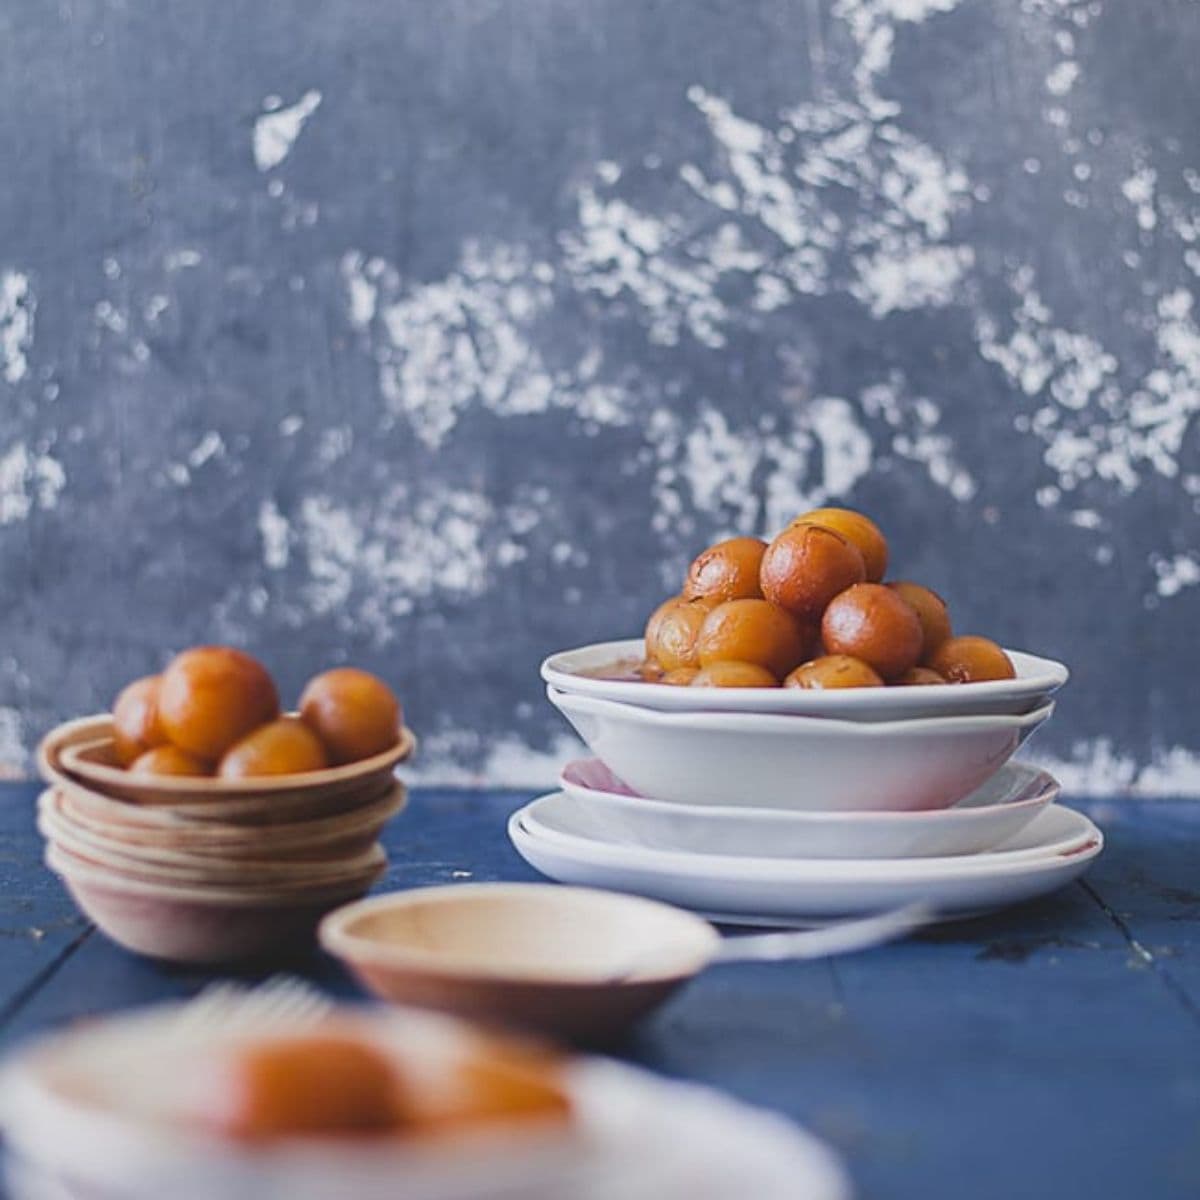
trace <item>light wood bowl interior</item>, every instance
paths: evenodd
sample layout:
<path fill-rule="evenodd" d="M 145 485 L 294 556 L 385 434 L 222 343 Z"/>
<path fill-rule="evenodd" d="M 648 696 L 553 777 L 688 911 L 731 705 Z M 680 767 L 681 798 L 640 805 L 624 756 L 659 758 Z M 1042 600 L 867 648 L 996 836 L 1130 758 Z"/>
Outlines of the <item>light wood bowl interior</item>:
<path fill-rule="evenodd" d="M 246 780 L 184 777 L 138 777 L 117 765 L 113 751 L 111 716 L 103 715 L 71 721 L 53 730 L 39 746 L 38 761 L 43 777 L 66 790 L 82 787 L 105 796 L 149 807 L 164 807 L 191 819 L 242 822 L 291 821 L 348 811 L 376 799 L 394 782 L 394 768 L 413 754 L 417 740 L 408 728 L 400 729 L 396 745 L 380 754 L 351 764 L 302 774 L 269 776 Z"/>

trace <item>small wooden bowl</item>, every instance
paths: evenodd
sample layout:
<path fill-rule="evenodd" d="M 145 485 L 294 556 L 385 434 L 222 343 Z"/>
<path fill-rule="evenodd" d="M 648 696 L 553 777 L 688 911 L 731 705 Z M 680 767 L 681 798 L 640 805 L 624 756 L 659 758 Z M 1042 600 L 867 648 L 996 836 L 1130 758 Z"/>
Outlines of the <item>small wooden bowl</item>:
<path fill-rule="evenodd" d="M 578 1040 L 603 1040 L 617 1035 L 665 999 L 711 959 L 720 937 L 706 921 L 662 903 L 599 890 L 542 884 L 481 883 L 416 889 L 372 898 L 339 909 L 324 918 L 317 933 L 323 948 L 343 961 L 370 992 L 392 1002 L 425 1006 L 480 1020 Z"/>
<path fill-rule="evenodd" d="M 107 714 L 68 722 L 51 731 L 38 747 L 38 766 L 44 778 L 68 791 L 81 785 L 100 794 L 139 805 L 168 807 L 179 815 L 193 819 L 252 824 L 299 820 L 345 812 L 378 798 L 394 780 L 395 767 L 414 753 L 417 738 L 406 728 L 400 728 L 396 745 L 379 755 L 350 764 L 307 773 L 232 780 L 209 778 L 136 776 L 117 765 L 113 749 L 111 717 Z"/>
<path fill-rule="evenodd" d="M 195 858 L 250 859 L 263 857 L 264 826 L 181 819 L 168 808 L 135 806 L 88 791 L 55 789 L 53 806 L 56 818 L 81 835 L 89 835 L 117 848 L 151 857 L 157 852 L 183 852 Z M 381 798 L 358 809 L 328 817 L 269 826 L 268 841 L 273 861 L 344 858 L 370 848 L 386 824 L 406 807 L 407 791 L 398 780 Z"/>
<path fill-rule="evenodd" d="M 134 879 L 77 858 L 51 843 L 46 849 L 45 864 L 60 876 L 81 911 L 115 942 L 136 953 L 173 961 L 210 965 L 283 957 L 310 942 L 319 919 L 331 909 L 364 894 L 382 871 L 382 864 L 356 879 L 323 888 L 256 890 L 236 888 L 178 887 Z"/>
<path fill-rule="evenodd" d="M 352 856 L 338 859 L 289 861 L 261 857 L 271 847 L 260 844 L 258 859 L 195 856 L 185 851 L 153 849 L 127 845 L 80 829 L 61 817 L 53 792 L 44 793 L 39 800 L 38 827 L 43 836 L 66 852 L 103 867 L 145 881 L 188 886 L 281 887 L 314 887 L 340 884 L 386 864 L 386 855 L 377 842 Z"/>

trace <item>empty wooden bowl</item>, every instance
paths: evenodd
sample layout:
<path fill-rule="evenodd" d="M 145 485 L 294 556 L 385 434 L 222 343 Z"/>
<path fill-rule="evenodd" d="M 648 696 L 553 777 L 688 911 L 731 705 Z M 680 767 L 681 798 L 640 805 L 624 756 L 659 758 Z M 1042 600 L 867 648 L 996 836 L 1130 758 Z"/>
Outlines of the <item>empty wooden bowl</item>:
<path fill-rule="evenodd" d="M 580 1040 L 606 1039 L 614 1036 L 661 1002 L 712 958 L 721 939 L 714 929 L 700 918 L 661 903 L 604 891 L 542 884 L 483 883 L 416 889 L 350 904 L 326 916 L 317 931 L 323 948 L 343 961 L 371 993 L 390 1001 L 429 1007 L 477 1019 Z"/>
<path fill-rule="evenodd" d="M 408 728 L 399 729 L 396 744 L 385 752 L 354 763 L 307 773 L 236 780 L 189 777 L 136 776 L 117 765 L 113 745 L 111 717 L 106 714 L 72 721 L 56 728 L 42 741 L 38 751 L 39 768 L 46 779 L 68 792 L 81 787 L 102 795 L 146 806 L 164 806 L 193 819 L 254 824 L 298 820 L 350 811 L 380 797 L 393 784 L 395 767 L 413 753 L 417 740 Z"/>
<path fill-rule="evenodd" d="M 46 863 L 60 877 L 80 909 L 112 940 L 134 952 L 168 960 L 208 965 L 282 957 L 310 942 L 317 922 L 328 910 L 364 894 L 384 869 L 386 860 L 381 857 L 359 877 L 323 887 L 289 888 L 186 887 L 138 879 L 74 856 L 52 842 L 47 846 Z"/>

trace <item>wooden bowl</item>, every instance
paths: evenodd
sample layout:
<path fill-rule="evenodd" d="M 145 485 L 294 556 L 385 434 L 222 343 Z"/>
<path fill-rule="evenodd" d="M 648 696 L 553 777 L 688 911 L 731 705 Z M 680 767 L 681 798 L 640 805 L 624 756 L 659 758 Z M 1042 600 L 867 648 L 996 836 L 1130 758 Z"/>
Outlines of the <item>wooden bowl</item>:
<path fill-rule="evenodd" d="M 352 810 L 376 799 L 394 782 L 394 768 L 413 754 L 417 741 L 409 729 L 401 727 L 395 746 L 380 754 L 354 763 L 312 772 L 239 780 L 187 777 L 134 776 L 117 764 L 113 749 L 111 717 L 106 714 L 68 722 L 51 731 L 38 747 L 38 765 L 44 778 L 68 791 L 81 785 L 94 792 L 138 805 L 167 807 L 190 819 L 254 824 L 301 820 Z"/>
<path fill-rule="evenodd" d="M 120 849 L 153 858 L 156 852 L 182 852 L 194 858 L 247 859 L 263 857 L 264 833 L 269 827 L 269 849 L 275 861 L 343 858 L 369 849 L 388 821 L 403 810 L 407 802 L 406 788 L 398 780 L 381 798 L 355 810 L 323 818 L 265 826 L 195 821 L 179 817 L 169 808 L 136 806 L 84 790 L 54 789 L 53 809 L 57 818 L 82 836 L 88 835 Z"/>
<path fill-rule="evenodd" d="M 327 886 L 356 878 L 387 862 L 385 853 L 377 842 L 349 857 L 320 860 L 278 860 L 269 856 L 270 844 L 260 845 L 258 858 L 226 858 L 196 856 L 183 851 L 129 847 L 118 841 L 81 830 L 60 816 L 53 792 L 47 792 L 39 799 L 38 828 L 45 838 L 65 851 L 91 863 L 143 881 L 190 886 L 229 886 L 258 888 Z"/>
<path fill-rule="evenodd" d="M 318 921 L 328 910 L 364 894 L 382 871 L 382 864 L 356 879 L 323 888 L 265 890 L 261 889 L 181 887 L 135 879 L 79 859 L 51 843 L 44 858 L 48 867 L 60 876 L 81 911 L 112 940 L 136 953 L 174 961 L 208 965 L 283 957 L 310 942 Z"/>
<path fill-rule="evenodd" d="M 661 903 L 604 891 L 543 884 L 484 883 L 423 888 L 376 897 L 340 908 L 322 920 L 318 935 L 323 948 L 343 961 L 370 992 L 389 1001 L 433 1008 L 476 1019 L 579 1040 L 610 1039 L 665 999 L 711 959 L 720 937 L 706 921 Z"/>

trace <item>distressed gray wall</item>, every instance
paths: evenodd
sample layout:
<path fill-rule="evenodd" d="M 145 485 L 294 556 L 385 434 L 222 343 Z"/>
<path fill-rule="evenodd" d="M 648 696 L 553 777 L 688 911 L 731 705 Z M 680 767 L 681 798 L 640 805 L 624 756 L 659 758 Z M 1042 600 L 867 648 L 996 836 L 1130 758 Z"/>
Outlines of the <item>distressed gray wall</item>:
<path fill-rule="evenodd" d="M 1200 463 L 1200 5 L 1182 0 L 692 0 L 298 0 L 229 4 L 68 0 L 0 7 L 0 754 L 13 767 L 53 720 L 107 705 L 119 684 L 191 641 L 231 640 L 264 656 L 290 692 L 318 665 L 352 659 L 396 680 L 424 741 L 428 777 L 536 778 L 562 748 L 562 726 L 541 698 L 535 665 L 549 649 L 634 632 L 695 549 L 721 533 L 773 529 L 805 505 L 840 498 L 881 516 L 902 573 L 937 585 L 967 627 L 1068 660 L 1076 676 L 1040 749 L 1078 786 L 1200 792 L 1197 721 Z"/>

